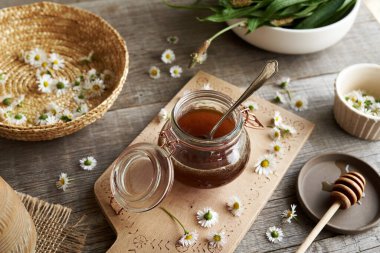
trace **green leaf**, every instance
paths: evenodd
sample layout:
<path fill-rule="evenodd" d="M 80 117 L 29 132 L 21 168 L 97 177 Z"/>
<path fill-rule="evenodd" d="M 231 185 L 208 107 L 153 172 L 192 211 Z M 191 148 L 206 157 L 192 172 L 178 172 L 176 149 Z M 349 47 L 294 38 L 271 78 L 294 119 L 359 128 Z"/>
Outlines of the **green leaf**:
<path fill-rule="evenodd" d="M 346 0 L 344 4 L 342 6 L 344 5 L 344 8 L 339 8 L 335 15 L 322 24 L 321 26 L 324 26 L 332 24 L 336 22 L 337 22 L 343 18 L 349 13 L 351 12 L 353 8 L 356 3 L 356 0 Z"/>
<path fill-rule="evenodd" d="M 266 12 L 266 16 L 269 18 L 277 12 L 287 7 L 297 4 L 309 1 L 310 0 L 275 0 L 267 7 Z"/>
<path fill-rule="evenodd" d="M 261 23 L 260 19 L 256 18 L 249 18 L 251 19 L 247 19 L 247 34 L 254 31 L 255 30 L 261 25 Z"/>
<path fill-rule="evenodd" d="M 329 0 L 331 1 L 325 3 L 318 7 L 312 15 L 306 18 L 298 24 L 295 28 L 298 29 L 307 29 L 319 27 L 325 22 L 336 14 L 336 11 L 341 7 L 345 0 Z"/>

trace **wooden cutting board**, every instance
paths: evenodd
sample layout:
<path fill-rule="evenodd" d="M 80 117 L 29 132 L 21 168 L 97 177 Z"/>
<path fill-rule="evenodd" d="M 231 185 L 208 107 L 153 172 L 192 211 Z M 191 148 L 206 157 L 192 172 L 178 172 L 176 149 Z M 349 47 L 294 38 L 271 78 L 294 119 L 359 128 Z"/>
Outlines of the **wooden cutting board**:
<path fill-rule="evenodd" d="M 267 153 L 272 141 L 269 135 L 270 127 L 263 130 L 255 129 L 247 129 L 251 142 L 251 155 L 244 171 L 239 177 L 229 184 L 215 189 L 198 189 L 189 187 L 175 181 L 171 192 L 160 205 L 168 209 L 181 220 L 189 231 L 197 230 L 199 234 L 198 242 L 189 249 L 181 246 L 176 243 L 184 231 L 166 214 L 159 207 L 144 213 L 134 213 L 123 211 L 117 216 L 110 205 L 111 192 L 109 179 L 111 171 L 111 165 L 95 183 L 94 189 L 96 197 L 107 219 L 117 234 L 117 240 L 107 252 L 204 252 L 233 252 L 253 223 L 273 193 L 282 178 L 313 130 L 314 124 L 286 110 L 258 97 L 251 98 L 258 103 L 259 108 L 255 113 L 259 120 L 266 126 L 271 125 L 271 119 L 275 111 L 280 111 L 286 123 L 296 128 L 297 134 L 286 141 L 284 154 L 282 158 L 277 160 L 276 173 L 269 178 L 254 173 L 254 164 L 259 157 Z M 204 72 L 198 72 L 168 104 L 165 108 L 170 112 L 178 100 L 183 94 L 185 90 L 199 90 L 205 83 L 209 83 L 213 89 L 224 93 L 235 99 L 241 95 L 242 89 L 228 83 Z M 205 207 L 210 207 L 219 213 L 219 222 L 211 229 L 202 228 L 197 223 L 195 213 Z M 144 142 L 157 143 L 159 133 L 164 123 L 160 123 L 156 117 L 132 143 Z M 215 249 L 208 246 L 206 236 L 213 230 L 224 229 L 228 237 L 227 243 L 223 249 Z M 244 213 L 239 217 L 232 216 L 226 208 L 226 203 L 233 194 L 239 196 L 244 206 Z"/>

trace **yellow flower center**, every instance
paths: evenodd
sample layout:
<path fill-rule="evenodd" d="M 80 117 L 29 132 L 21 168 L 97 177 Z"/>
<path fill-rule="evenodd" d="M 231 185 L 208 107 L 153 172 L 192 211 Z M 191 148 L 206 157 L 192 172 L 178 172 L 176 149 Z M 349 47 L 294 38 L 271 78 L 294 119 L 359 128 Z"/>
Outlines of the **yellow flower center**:
<path fill-rule="evenodd" d="M 299 101 L 296 101 L 295 105 L 297 108 L 301 108 L 303 106 L 303 102 L 301 100 L 297 100 Z"/>
<path fill-rule="evenodd" d="M 261 167 L 265 168 L 269 166 L 270 164 L 270 162 L 266 159 L 261 162 Z"/>
<path fill-rule="evenodd" d="M 171 57 L 171 55 L 170 54 L 166 54 L 165 58 L 166 56 L 166 59 L 170 59 Z"/>
<path fill-rule="evenodd" d="M 98 91 L 100 90 L 100 86 L 98 85 L 94 85 L 93 88 L 93 90 Z"/>
<path fill-rule="evenodd" d="M 239 209 L 240 207 L 239 203 L 237 202 L 236 201 L 233 205 L 233 209 Z"/>
<path fill-rule="evenodd" d="M 186 240 L 190 240 L 194 237 L 190 234 L 187 234 L 185 238 Z"/>
<path fill-rule="evenodd" d="M 173 72 L 175 72 L 173 73 L 177 75 L 179 72 L 176 68 Z"/>
<path fill-rule="evenodd" d="M 291 217 L 292 213 L 289 209 L 287 212 L 287 216 L 288 218 Z"/>
<path fill-rule="evenodd" d="M 37 61 L 39 61 L 41 57 L 39 56 L 41 55 L 37 55 L 33 58 Z"/>
<path fill-rule="evenodd" d="M 279 152 L 281 148 L 280 147 L 279 145 L 275 145 L 274 147 L 274 151 Z"/>
<path fill-rule="evenodd" d="M 279 121 L 279 117 L 275 117 L 275 122 L 278 122 Z"/>
<path fill-rule="evenodd" d="M 158 73 L 159 72 L 155 69 L 152 69 L 151 71 L 151 75 L 156 76 Z"/>
<path fill-rule="evenodd" d="M 40 65 L 44 68 L 46 68 L 48 64 L 46 63 L 48 62 L 44 62 Z"/>
<path fill-rule="evenodd" d="M 44 81 L 43 84 L 44 87 L 48 87 L 49 85 L 50 84 L 46 81 Z"/>
<path fill-rule="evenodd" d="M 277 130 L 275 133 L 274 131 L 274 136 L 277 137 L 281 136 L 280 135 L 280 134 Z"/>
<path fill-rule="evenodd" d="M 63 178 L 62 177 L 59 181 L 60 184 L 63 185 L 65 184 L 65 179 Z"/>
<path fill-rule="evenodd" d="M 217 234 L 213 236 L 214 241 L 216 242 L 220 242 L 221 240 L 221 236 Z"/>
<path fill-rule="evenodd" d="M 53 63 L 55 65 L 59 64 L 58 63 L 58 60 L 54 60 Z"/>

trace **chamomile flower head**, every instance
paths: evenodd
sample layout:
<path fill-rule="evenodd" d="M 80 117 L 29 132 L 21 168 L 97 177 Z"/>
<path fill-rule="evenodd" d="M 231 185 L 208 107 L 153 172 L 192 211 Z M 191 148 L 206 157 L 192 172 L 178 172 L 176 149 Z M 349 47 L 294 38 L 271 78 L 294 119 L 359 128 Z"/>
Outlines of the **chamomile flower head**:
<path fill-rule="evenodd" d="M 242 103 L 243 107 L 247 108 L 251 111 L 255 111 L 259 109 L 259 107 L 257 103 L 253 101 L 249 100 L 246 101 Z"/>
<path fill-rule="evenodd" d="M 12 95 L 6 94 L 0 97 L 0 105 L 3 107 L 12 107 L 14 101 L 14 97 Z"/>
<path fill-rule="evenodd" d="M 159 68 L 155 66 L 151 66 L 149 70 L 149 76 L 153 79 L 159 79 L 161 75 L 160 74 L 161 72 Z"/>
<path fill-rule="evenodd" d="M 73 120 L 74 118 L 74 114 L 70 111 L 66 109 L 62 111 L 58 116 L 59 120 L 63 122 L 69 122 Z"/>
<path fill-rule="evenodd" d="M 17 97 L 13 100 L 13 101 L 11 106 L 14 107 L 22 107 L 23 103 L 25 99 L 25 95 L 21 95 Z"/>
<path fill-rule="evenodd" d="M 25 115 L 21 113 L 13 113 L 6 118 L 6 121 L 11 124 L 14 125 L 22 125 L 26 123 L 27 119 Z"/>
<path fill-rule="evenodd" d="M 166 49 L 163 53 L 162 52 L 161 59 L 165 64 L 169 64 L 173 62 L 174 62 L 175 58 L 175 54 L 174 54 L 173 50 L 169 49 Z"/>
<path fill-rule="evenodd" d="M 50 102 L 47 106 L 45 110 L 47 112 L 45 113 L 50 113 L 50 114 L 55 116 L 56 115 L 60 114 L 63 110 L 58 104 L 54 102 Z"/>
<path fill-rule="evenodd" d="M 162 108 L 159 113 L 158 115 L 159 121 L 159 122 L 163 122 L 167 121 L 170 117 L 168 111 L 164 108 Z"/>
<path fill-rule="evenodd" d="M 281 136 L 286 137 L 292 136 L 296 134 L 297 132 L 295 128 L 289 125 L 283 124 L 282 123 L 280 127 L 281 131 Z"/>
<path fill-rule="evenodd" d="M 206 82 L 208 83 L 203 84 L 203 87 L 202 85 L 201 90 L 213 90 L 213 89 L 210 84 L 211 83 Z"/>
<path fill-rule="evenodd" d="M 271 226 L 273 227 L 269 227 L 266 233 L 267 239 L 272 243 L 277 243 L 282 241 L 284 236 L 282 229 L 275 226 Z"/>
<path fill-rule="evenodd" d="M 308 107 L 308 103 L 307 99 L 301 96 L 297 96 L 292 99 L 290 104 L 292 108 L 296 111 L 303 111 L 307 109 Z"/>
<path fill-rule="evenodd" d="M 88 90 L 90 98 L 91 97 L 97 97 L 101 96 L 105 89 L 104 81 L 98 78 L 96 78 L 96 79 L 88 83 L 87 82 L 86 89 Z"/>
<path fill-rule="evenodd" d="M 83 89 L 82 91 L 75 94 L 74 95 L 73 99 L 74 99 L 75 102 L 79 105 L 85 103 L 86 103 L 87 98 L 86 95 L 85 91 Z"/>
<path fill-rule="evenodd" d="M 177 44 L 179 42 L 179 38 L 176 36 L 171 35 L 173 36 L 168 36 L 166 39 L 169 44 Z"/>
<path fill-rule="evenodd" d="M 234 196 L 230 198 L 230 199 L 227 203 L 227 209 L 231 212 L 233 216 L 241 216 L 241 215 L 243 211 L 243 206 L 241 200 L 236 196 Z"/>
<path fill-rule="evenodd" d="M 268 154 L 259 158 L 257 162 L 256 162 L 254 166 L 255 168 L 255 172 L 260 175 L 264 175 L 268 178 L 270 174 L 273 174 L 274 168 L 274 164 L 275 160 L 273 155 L 272 154 Z"/>
<path fill-rule="evenodd" d="M 85 157 L 79 160 L 80 166 L 83 170 L 93 170 L 97 164 L 97 162 L 95 158 L 91 156 L 87 156 L 89 157 Z"/>
<path fill-rule="evenodd" d="M 59 54 L 55 53 L 51 53 L 49 56 L 49 63 L 52 69 L 56 70 L 63 69 L 65 65 L 64 60 Z"/>
<path fill-rule="evenodd" d="M 57 95 L 60 96 L 64 94 L 68 91 L 70 87 L 70 83 L 69 82 L 66 78 L 61 77 L 57 79 L 55 83 L 55 90 Z"/>
<path fill-rule="evenodd" d="M 183 71 L 181 67 L 177 65 L 173 66 L 172 66 L 169 71 L 170 71 L 171 77 L 175 78 L 179 78 L 181 75 Z"/>
<path fill-rule="evenodd" d="M 33 66 L 37 68 L 41 67 L 43 62 L 44 62 L 47 60 L 47 56 L 45 51 L 41 49 L 37 48 L 31 50 L 28 55 L 29 55 L 29 59 L 28 62 Z"/>
<path fill-rule="evenodd" d="M 197 242 L 199 234 L 195 231 L 191 231 L 193 232 L 187 232 L 180 238 L 178 242 L 181 246 L 188 247 L 193 245 Z"/>
<path fill-rule="evenodd" d="M 96 69 L 93 68 L 91 69 L 85 74 L 84 79 L 85 80 L 88 82 L 94 81 L 94 80 L 98 78 L 98 71 L 97 73 Z"/>
<path fill-rule="evenodd" d="M 5 71 L 0 70 L 0 85 L 4 85 L 6 83 L 7 79 L 8 78 L 7 73 L 3 72 Z"/>
<path fill-rule="evenodd" d="M 275 126 L 279 126 L 281 125 L 283 120 L 281 115 L 279 111 L 275 111 L 273 118 L 273 122 Z"/>
<path fill-rule="evenodd" d="M 290 82 L 290 78 L 286 76 L 285 76 L 281 78 L 279 83 L 278 84 L 280 87 L 284 89 L 288 87 L 286 86 L 288 86 Z"/>
<path fill-rule="evenodd" d="M 50 125 L 58 122 L 58 120 L 55 116 L 50 113 L 42 113 L 36 117 L 35 123 L 38 125 Z"/>
<path fill-rule="evenodd" d="M 81 116 L 87 113 L 89 110 L 87 103 L 80 103 L 75 110 L 74 115 L 77 117 Z"/>
<path fill-rule="evenodd" d="M 209 243 L 210 246 L 214 248 L 221 248 L 226 244 L 227 240 L 225 232 L 222 230 L 218 232 L 213 231 L 208 235 L 207 239 Z"/>
<path fill-rule="evenodd" d="M 272 152 L 275 156 L 279 156 L 281 157 L 284 151 L 284 146 L 281 141 L 277 140 L 273 142 L 272 142 L 270 146 L 270 152 Z"/>
<path fill-rule="evenodd" d="M 52 76 L 48 74 L 44 74 L 38 78 L 38 90 L 43 93 L 51 93 L 54 88 L 55 80 L 51 77 Z"/>
<path fill-rule="evenodd" d="M 57 182 L 56 181 L 56 186 L 58 189 L 62 189 L 63 191 L 67 191 L 66 190 L 69 185 L 71 180 L 68 176 L 67 173 L 61 173 Z"/>
<path fill-rule="evenodd" d="M 278 127 L 273 127 L 275 128 L 272 128 L 270 132 L 270 136 L 273 140 L 277 140 L 281 139 L 282 136 L 281 131 Z"/>
<path fill-rule="evenodd" d="M 286 98 L 281 92 L 277 91 L 276 94 L 275 99 L 274 97 L 274 102 L 284 104 L 288 103 L 287 102 Z"/>
<path fill-rule="evenodd" d="M 3 108 L 5 107 L 0 107 L 0 119 L 7 121 L 8 118 L 12 116 L 12 108 L 7 107 Z"/>
<path fill-rule="evenodd" d="M 21 61 L 29 64 L 30 58 L 30 52 L 28 51 L 21 50 L 18 54 L 18 60 L 20 60 Z"/>
<path fill-rule="evenodd" d="M 219 216 L 217 212 L 216 212 L 212 209 L 208 207 L 201 210 L 197 211 L 196 217 L 199 224 L 203 227 L 209 228 L 216 224 L 218 221 Z"/>
<path fill-rule="evenodd" d="M 286 222 L 291 223 L 293 218 L 294 220 L 297 216 L 296 211 L 296 206 L 295 204 L 291 204 L 290 209 L 283 211 L 283 213 L 281 215 L 282 219 L 283 217 L 283 222 L 286 223 Z"/>

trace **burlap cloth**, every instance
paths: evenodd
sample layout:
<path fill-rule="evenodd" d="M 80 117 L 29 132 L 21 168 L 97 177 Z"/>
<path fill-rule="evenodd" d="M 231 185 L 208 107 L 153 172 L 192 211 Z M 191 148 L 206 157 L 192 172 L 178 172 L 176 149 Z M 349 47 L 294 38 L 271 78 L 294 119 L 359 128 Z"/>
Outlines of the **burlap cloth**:
<path fill-rule="evenodd" d="M 72 209 L 63 206 L 58 204 L 52 204 L 31 196 L 17 192 L 26 208 L 30 214 L 34 222 L 37 233 L 37 238 L 36 253 L 42 253 L 63 252 L 67 253 L 72 252 L 81 252 L 84 246 L 86 237 L 84 222 L 83 223 L 84 217 L 74 224 L 72 221 L 77 219 L 71 217 Z"/>

